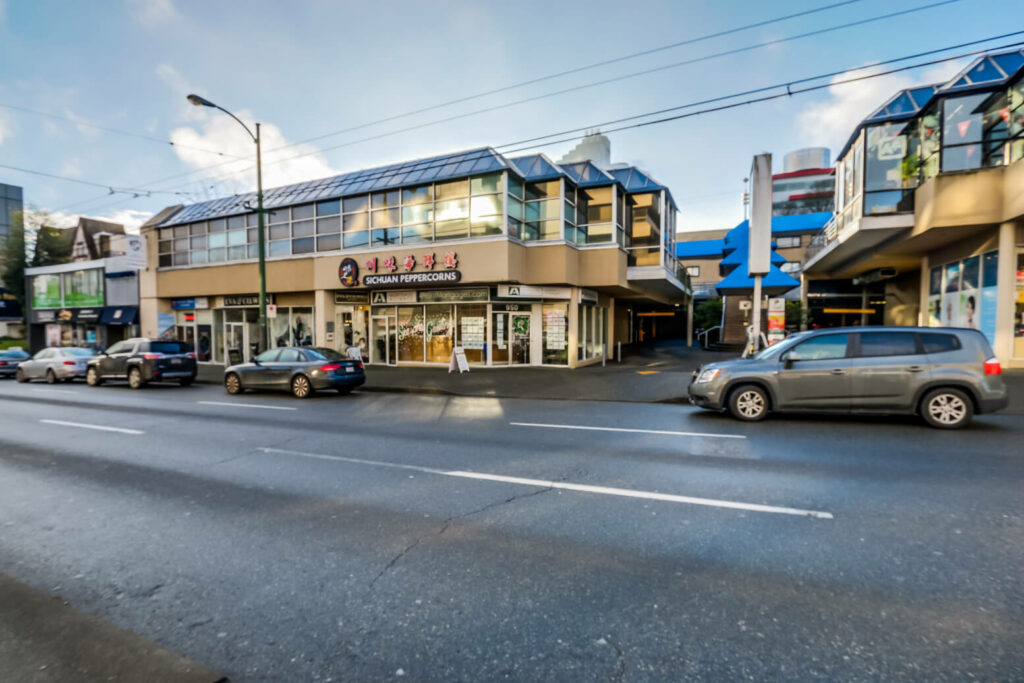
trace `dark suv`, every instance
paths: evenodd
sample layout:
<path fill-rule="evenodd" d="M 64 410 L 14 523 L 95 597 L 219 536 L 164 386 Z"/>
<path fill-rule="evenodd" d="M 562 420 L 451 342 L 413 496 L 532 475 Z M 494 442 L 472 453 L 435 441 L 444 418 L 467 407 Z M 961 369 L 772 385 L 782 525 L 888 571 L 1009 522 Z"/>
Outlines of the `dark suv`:
<path fill-rule="evenodd" d="M 822 411 L 919 414 L 930 426 L 951 429 L 968 425 L 973 415 L 1003 409 L 1008 403 L 1008 394 L 1001 375 L 1001 367 L 985 337 L 978 330 L 949 328 L 857 327 L 800 332 L 759 352 L 751 358 L 706 364 L 694 372 L 688 389 L 691 403 L 712 410 L 726 409 L 739 420 L 758 421 L 772 411 Z"/>
<path fill-rule="evenodd" d="M 197 374 L 196 357 L 189 344 L 180 341 L 170 340 L 136 338 L 118 342 L 87 363 L 86 380 L 90 386 L 97 386 L 108 380 L 127 380 L 130 388 L 139 389 L 152 381 L 178 381 L 183 387 L 192 384 Z"/>

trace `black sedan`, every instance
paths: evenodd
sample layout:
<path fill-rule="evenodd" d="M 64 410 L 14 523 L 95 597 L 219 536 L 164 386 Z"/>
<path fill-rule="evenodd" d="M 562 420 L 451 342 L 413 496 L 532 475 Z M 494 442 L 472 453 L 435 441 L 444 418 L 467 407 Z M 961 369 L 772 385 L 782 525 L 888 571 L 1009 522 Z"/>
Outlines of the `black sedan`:
<path fill-rule="evenodd" d="M 0 350 L 0 377 L 11 377 L 15 376 L 19 363 L 29 359 L 31 355 L 20 349 L 8 349 L 6 350 Z"/>
<path fill-rule="evenodd" d="M 239 394 L 246 390 L 289 390 L 296 398 L 306 398 L 318 390 L 333 389 L 344 395 L 366 382 L 363 363 L 345 356 L 331 349 L 315 347 L 281 347 L 268 350 L 258 355 L 252 362 L 230 366 L 225 371 L 225 389 L 230 394 Z"/>

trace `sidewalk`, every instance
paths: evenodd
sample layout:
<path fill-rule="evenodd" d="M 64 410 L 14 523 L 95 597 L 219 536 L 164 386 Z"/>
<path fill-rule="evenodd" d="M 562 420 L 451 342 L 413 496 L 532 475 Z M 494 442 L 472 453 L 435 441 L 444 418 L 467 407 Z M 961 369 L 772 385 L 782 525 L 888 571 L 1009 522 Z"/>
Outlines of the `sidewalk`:
<path fill-rule="evenodd" d="M 545 367 L 505 368 L 473 368 L 468 374 L 449 373 L 445 367 L 390 367 L 370 365 L 366 367 L 367 382 L 359 391 L 411 393 L 458 396 L 669 403 L 686 403 L 691 372 L 701 364 L 738 357 L 736 353 L 721 353 L 685 346 L 684 342 L 671 341 L 623 352 L 622 362 L 609 361 L 604 368 L 600 364 L 572 370 Z M 1003 412 L 1024 415 L 1024 370 L 1005 370 L 1003 377 L 1010 391 L 1010 406 Z M 198 382 L 218 384 L 223 383 L 223 369 L 219 366 L 201 365 Z"/>
<path fill-rule="evenodd" d="M 227 680 L 212 671 L 139 636 L 72 609 L 58 597 L 51 597 L 0 573 L 0 665 L 3 679 L 9 681 L 44 683 L 54 682 L 71 683 L 101 681 L 171 681 L 187 683 L 210 683 Z"/>
<path fill-rule="evenodd" d="M 366 366 L 367 382 L 359 391 L 415 393 L 461 396 L 641 402 L 685 402 L 691 372 L 702 363 L 735 357 L 736 354 L 704 351 L 698 347 L 687 348 L 683 342 L 666 342 L 656 346 L 639 348 L 628 352 L 624 349 L 622 363 L 611 360 L 603 367 L 599 364 L 573 370 L 543 367 L 493 368 L 474 368 L 468 373 L 448 373 L 447 368 L 435 367 L 387 367 L 370 365 Z M 218 366 L 202 365 L 198 382 L 222 384 L 224 371 Z"/>

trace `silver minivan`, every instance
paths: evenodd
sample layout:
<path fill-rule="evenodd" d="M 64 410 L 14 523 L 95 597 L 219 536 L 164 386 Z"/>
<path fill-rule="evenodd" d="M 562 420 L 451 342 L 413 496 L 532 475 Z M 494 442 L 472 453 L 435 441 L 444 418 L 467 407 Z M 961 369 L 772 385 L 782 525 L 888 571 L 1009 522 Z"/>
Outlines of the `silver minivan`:
<path fill-rule="evenodd" d="M 851 327 L 797 333 L 749 358 L 706 364 L 693 373 L 689 387 L 690 403 L 712 410 L 728 410 L 735 418 L 751 422 L 762 419 L 770 412 L 799 411 L 918 414 L 932 427 L 952 429 L 968 425 L 974 415 L 1000 410 L 1009 403 L 1001 367 L 985 337 L 978 330 L 953 328 Z"/>

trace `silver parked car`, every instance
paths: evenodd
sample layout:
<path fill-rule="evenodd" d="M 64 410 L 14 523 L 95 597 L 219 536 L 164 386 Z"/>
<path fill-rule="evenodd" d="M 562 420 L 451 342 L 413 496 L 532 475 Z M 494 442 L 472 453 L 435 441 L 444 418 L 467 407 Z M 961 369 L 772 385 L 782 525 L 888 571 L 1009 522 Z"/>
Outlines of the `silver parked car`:
<path fill-rule="evenodd" d="M 70 381 L 77 377 L 85 377 L 88 361 L 96 356 L 92 349 L 75 347 L 50 347 L 37 352 L 31 359 L 21 362 L 18 366 L 16 374 L 17 382 L 27 382 L 34 379 L 44 379 L 51 384 L 60 381 Z"/>
<path fill-rule="evenodd" d="M 711 410 L 727 410 L 738 419 L 748 421 L 762 420 L 770 411 L 830 411 L 850 413 L 873 413 L 918 414 L 932 427 L 952 429 L 969 425 L 973 415 L 1001 410 L 1009 403 L 1000 365 L 985 337 L 978 330 L 950 328 L 858 327 L 799 332 L 749 358 L 706 364 L 693 373 L 689 387 L 690 402 Z"/>

